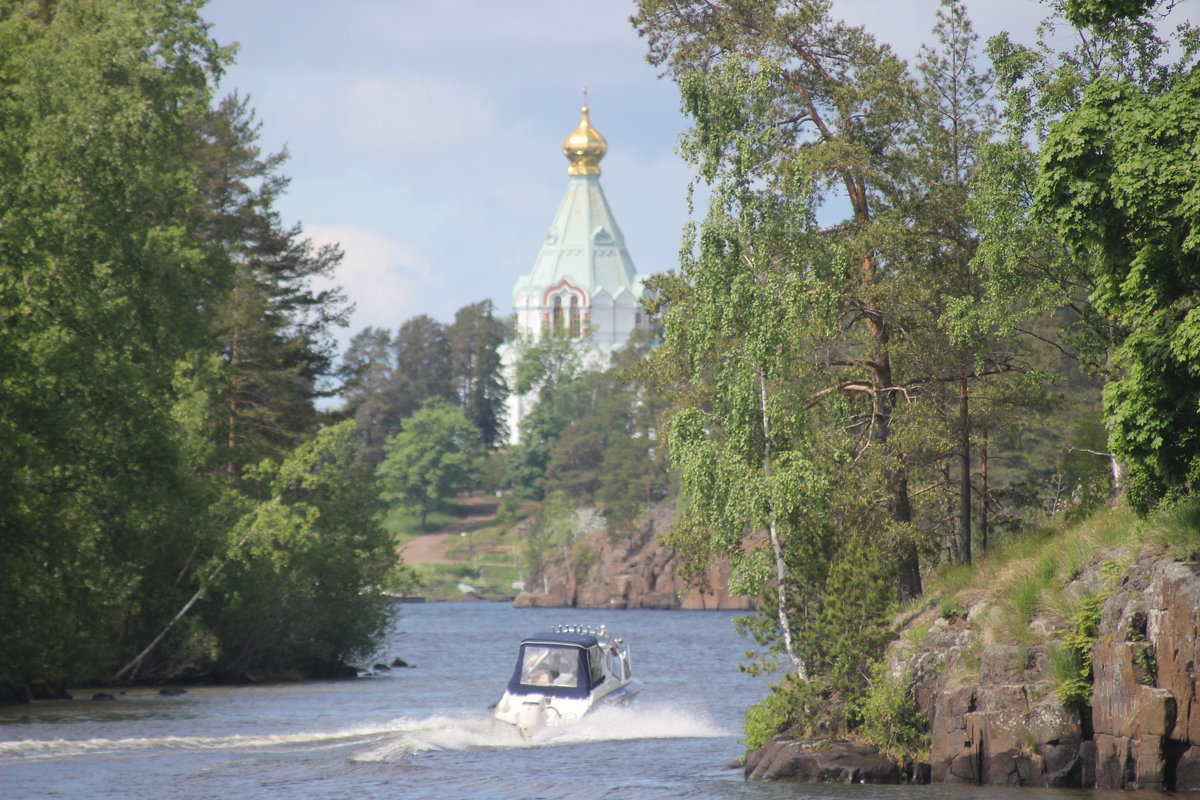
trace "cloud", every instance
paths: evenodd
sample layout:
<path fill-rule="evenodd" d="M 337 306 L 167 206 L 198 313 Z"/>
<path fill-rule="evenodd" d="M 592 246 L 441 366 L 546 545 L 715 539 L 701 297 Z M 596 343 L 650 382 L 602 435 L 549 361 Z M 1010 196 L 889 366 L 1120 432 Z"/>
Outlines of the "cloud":
<path fill-rule="evenodd" d="M 434 273 L 430 260 L 423 254 L 408 244 L 372 230 L 343 224 L 305 226 L 304 234 L 317 245 L 336 243 L 342 247 L 345 256 L 334 278 L 325 284 L 341 286 L 356 305 L 349 328 L 338 332 L 336 336 L 343 348 L 353 335 L 369 325 L 394 330 L 405 320 L 422 313 L 438 316 L 437 299 L 446 295 L 445 288 Z"/>

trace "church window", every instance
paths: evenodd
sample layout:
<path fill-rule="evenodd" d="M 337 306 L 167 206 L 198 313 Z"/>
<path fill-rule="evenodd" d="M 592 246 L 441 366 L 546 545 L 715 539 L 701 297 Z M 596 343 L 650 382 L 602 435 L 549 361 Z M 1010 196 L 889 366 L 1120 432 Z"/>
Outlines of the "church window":
<path fill-rule="evenodd" d="M 570 310 L 569 314 L 570 332 L 570 337 L 579 337 L 581 332 L 579 297 L 573 294 L 570 299 Z"/>
<path fill-rule="evenodd" d="M 562 300 L 561 295 L 556 295 L 553 299 L 552 322 L 552 330 L 555 335 L 562 335 L 564 327 Z"/>

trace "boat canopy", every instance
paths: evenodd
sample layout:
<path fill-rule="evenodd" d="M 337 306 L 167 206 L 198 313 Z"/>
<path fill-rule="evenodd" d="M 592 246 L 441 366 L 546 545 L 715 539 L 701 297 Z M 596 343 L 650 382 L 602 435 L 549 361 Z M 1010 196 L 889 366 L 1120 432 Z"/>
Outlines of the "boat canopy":
<path fill-rule="evenodd" d="M 603 657 L 599 639 L 592 634 L 553 632 L 529 637 L 521 642 L 516 666 L 507 687 L 510 694 L 539 694 L 556 697 L 587 698 L 592 688 L 605 680 L 601 664 Z"/>

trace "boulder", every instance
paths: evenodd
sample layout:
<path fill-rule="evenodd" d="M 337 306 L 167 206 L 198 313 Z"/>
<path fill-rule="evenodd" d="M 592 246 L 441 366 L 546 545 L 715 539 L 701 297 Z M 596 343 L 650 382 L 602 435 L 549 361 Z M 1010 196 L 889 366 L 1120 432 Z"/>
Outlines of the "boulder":
<path fill-rule="evenodd" d="M 797 740 L 786 737 L 777 737 L 747 757 L 743 771 L 747 780 L 782 780 L 786 779 L 874 784 L 899 784 L 905 775 L 894 761 L 882 755 L 876 748 L 863 743 L 835 740 Z"/>

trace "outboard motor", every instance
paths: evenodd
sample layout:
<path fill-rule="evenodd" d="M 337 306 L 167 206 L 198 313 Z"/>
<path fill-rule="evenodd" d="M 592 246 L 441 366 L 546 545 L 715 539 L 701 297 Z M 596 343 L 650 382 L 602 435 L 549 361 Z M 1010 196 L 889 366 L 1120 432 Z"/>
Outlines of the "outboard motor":
<path fill-rule="evenodd" d="M 518 713 L 517 726 L 526 736 L 532 731 L 544 726 L 547 709 L 550 698 L 542 697 L 537 700 L 527 700 L 523 702 Z"/>

